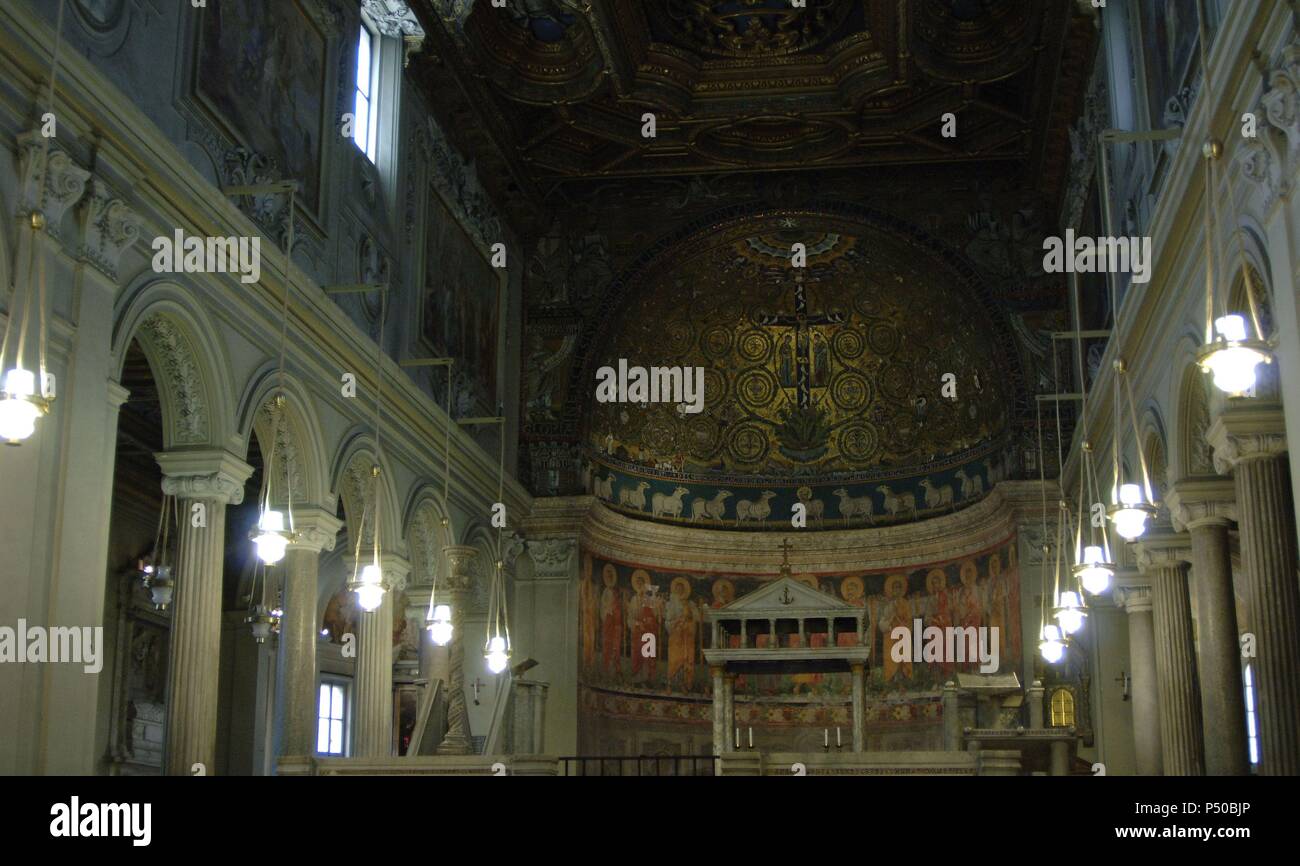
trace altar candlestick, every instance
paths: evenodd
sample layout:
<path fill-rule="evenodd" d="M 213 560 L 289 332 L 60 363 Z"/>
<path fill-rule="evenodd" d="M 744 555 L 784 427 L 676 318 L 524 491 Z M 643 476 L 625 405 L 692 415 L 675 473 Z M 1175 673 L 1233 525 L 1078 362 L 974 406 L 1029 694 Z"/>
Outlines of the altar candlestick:
<path fill-rule="evenodd" d="M 841 748 L 841 730 L 837 725 L 837 748 Z"/>
<path fill-rule="evenodd" d="M 737 726 L 735 729 L 735 748 L 738 750 L 740 747 L 740 728 Z"/>
<path fill-rule="evenodd" d="M 749 727 L 748 732 L 748 745 L 751 750 L 753 747 L 753 740 L 752 727 Z"/>
<path fill-rule="evenodd" d="M 828 728 L 824 730 L 824 747 L 829 747 L 829 737 Z"/>

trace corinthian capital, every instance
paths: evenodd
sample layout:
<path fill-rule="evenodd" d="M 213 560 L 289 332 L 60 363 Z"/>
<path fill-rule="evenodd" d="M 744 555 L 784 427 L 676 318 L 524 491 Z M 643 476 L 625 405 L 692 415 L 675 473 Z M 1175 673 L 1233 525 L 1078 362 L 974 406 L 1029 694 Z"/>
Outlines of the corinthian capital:
<path fill-rule="evenodd" d="M 577 541 L 575 537 L 532 540 L 526 542 L 528 552 L 532 559 L 537 577 L 548 577 L 565 578 L 571 575 L 572 567 L 577 551 Z"/>
<path fill-rule="evenodd" d="M 1150 613 L 1152 609 L 1152 593 L 1150 584 L 1134 584 L 1130 585 L 1117 585 L 1113 590 L 1115 603 L 1130 614 L 1141 613 Z"/>
<path fill-rule="evenodd" d="M 1165 533 L 1149 533 L 1142 541 L 1134 545 L 1137 563 L 1140 571 L 1146 573 L 1165 567 L 1190 564 L 1192 557 L 1189 537 L 1185 534 Z"/>
<path fill-rule="evenodd" d="M 245 484 L 253 471 L 252 467 L 228 452 L 222 451 L 178 451 L 154 454 L 164 476 L 162 485 L 164 493 L 183 499 L 213 500 L 224 504 L 237 505 L 243 502 Z"/>
<path fill-rule="evenodd" d="M 1170 511 L 1173 527 L 1181 533 L 1202 525 L 1223 524 L 1237 520 L 1234 484 L 1230 479 L 1216 479 L 1207 481 L 1183 480 L 1172 485 L 1165 495 L 1165 502 Z"/>
<path fill-rule="evenodd" d="M 318 507 L 294 509 L 293 520 L 295 534 L 290 543 L 291 549 L 307 550 L 312 552 L 331 551 L 335 549 L 338 534 L 343 522 L 333 514 Z"/>
<path fill-rule="evenodd" d="M 475 547 L 463 545 L 452 545 L 443 548 L 443 554 L 447 562 L 446 574 L 441 583 L 441 588 L 453 593 L 461 593 L 468 592 L 472 586 L 474 574 L 473 567 L 479 552 Z"/>
<path fill-rule="evenodd" d="M 1224 411 L 1207 430 L 1206 438 L 1214 450 L 1215 470 L 1224 475 L 1228 475 L 1237 464 L 1245 460 L 1277 457 L 1287 451 L 1286 433 L 1282 412 L 1275 406 L 1235 408 Z"/>

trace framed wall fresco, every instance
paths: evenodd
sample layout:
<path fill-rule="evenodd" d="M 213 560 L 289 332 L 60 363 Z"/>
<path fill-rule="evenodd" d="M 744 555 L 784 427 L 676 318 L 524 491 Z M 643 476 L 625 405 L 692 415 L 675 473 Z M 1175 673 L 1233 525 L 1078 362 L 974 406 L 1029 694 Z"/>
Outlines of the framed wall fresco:
<path fill-rule="evenodd" d="M 578 599 L 578 664 L 582 713 L 633 722 L 709 725 L 711 683 L 702 652 L 711 645 L 703 611 L 724 606 L 778 578 L 774 575 L 736 574 L 667 570 L 614 560 L 585 548 L 582 553 Z M 796 574 L 796 579 L 868 611 L 866 632 L 873 648 L 867 679 L 867 726 L 939 724 L 942 685 L 958 671 L 977 672 L 979 663 L 894 662 L 889 651 L 892 628 L 921 619 L 924 626 L 999 628 L 999 672 L 1020 672 L 1023 652 L 1017 539 L 1013 537 L 989 549 L 949 561 L 904 568 L 836 574 Z M 846 725 L 852 685 L 849 675 L 796 673 L 738 676 L 736 684 L 739 717 L 758 727 L 833 727 Z M 645 633 L 656 634 L 657 656 L 647 659 L 639 650 Z M 857 634 L 839 634 L 836 643 L 858 641 Z M 827 635 L 809 634 L 811 646 Z"/>
<path fill-rule="evenodd" d="M 330 79 L 328 26 L 316 17 L 319 13 L 301 0 L 223 0 L 193 11 L 198 17 L 191 97 L 226 137 L 274 164 L 274 175 L 302 183 L 298 200 L 304 211 L 320 220 L 325 172 L 326 112 Z"/>
<path fill-rule="evenodd" d="M 1139 4 L 1146 83 L 1152 129 L 1166 126 L 1167 105 L 1191 79 L 1193 69 L 1197 66 L 1198 36 L 1197 0 L 1164 0 L 1164 2 Z"/>
<path fill-rule="evenodd" d="M 429 187 L 425 224 L 424 277 L 421 298 L 420 339 L 434 356 L 455 358 L 458 371 L 471 377 L 483 405 L 490 411 L 495 411 L 500 399 L 499 380 L 503 303 L 506 287 L 506 269 L 492 268 L 489 252 L 479 245 L 457 219 L 432 183 Z"/>

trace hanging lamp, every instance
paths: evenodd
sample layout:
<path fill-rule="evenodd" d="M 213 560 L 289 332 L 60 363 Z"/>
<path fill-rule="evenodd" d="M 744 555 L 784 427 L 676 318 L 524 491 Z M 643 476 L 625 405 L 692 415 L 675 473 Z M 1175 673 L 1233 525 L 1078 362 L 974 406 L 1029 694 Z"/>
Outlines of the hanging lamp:
<path fill-rule="evenodd" d="M 7 311 L 3 339 L 0 346 L 0 411 L 0 440 L 10 445 L 19 445 L 35 433 L 37 421 L 48 414 L 55 397 L 54 377 L 47 370 L 47 289 L 43 234 L 48 226 L 43 210 L 51 136 L 42 134 L 39 157 L 29 164 L 23 188 L 32 194 L 32 209 L 24 220 L 29 231 L 20 234 L 18 258 L 21 262 L 24 240 L 26 244 L 26 269 L 21 279 L 16 278 Z M 60 62 L 65 0 L 59 1 L 47 95 L 47 115 L 54 116 L 56 83 Z M 31 326 L 32 305 L 37 305 L 37 367 L 35 371 L 26 368 L 26 345 Z M 10 342 L 19 305 L 22 309 L 18 330 L 13 367 L 6 367 Z"/>
<path fill-rule="evenodd" d="M 437 603 L 437 573 L 435 569 L 432 580 L 429 608 L 426 618 L 427 626 L 431 638 L 437 646 L 447 646 L 452 639 L 454 632 L 451 607 L 444 603 Z M 449 358 L 442 361 L 447 368 L 446 415 L 445 420 L 443 514 L 440 523 L 445 532 L 449 524 L 447 516 L 449 512 L 450 449 L 452 415 L 453 361 Z"/>
<path fill-rule="evenodd" d="M 493 580 L 489 605 L 488 639 L 485 648 L 485 657 L 489 671 L 494 674 L 500 674 L 507 668 L 511 655 L 511 645 L 508 624 L 507 598 L 503 570 L 503 537 L 505 526 L 498 526 Z M 504 421 L 504 409 L 501 413 L 498 496 L 497 503 L 504 503 L 504 464 L 506 431 Z"/>
<path fill-rule="evenodd" d="M 1255 388 L 1258 365 L 1272 363 L 1274 343 L 1264 332 L 1251 270 L 1247 262 L 1231 171 L 1226 172 L 1227 195 L 1232 207 L 1233 224 L 1239 252 L 1253 337 L 1248 330 L 1247 316 L 1226 310 L 1226 300 L 1216 297 L 1216 268 L 1214 252 L 1214 239 L 1218 224 L 1216 166 L 1224 152 L 1223 142 L 1211 134 L 1203 146 L 1205 189 L 1204 225 L 1206 270 L 1205 277 L 1206 299 L 1205 344 L 1196 359 L 1203 372 L 1211 374 L 1214 386 L 1230 396 L 1242 396 Z M 1200 56 L 1205 104 L 1215 106 L 1212 79 L 1208 62 L 1208 23 L 1203 0 L 1197 1 Z M 1222 313 L 1216 316 L 1216 304 Z"/>
<path fill-rule="evenodd" d="M 350 588 L 356 593 L 359 606 L 365 611 L 373 612 L 381 606 L 387 588 L 381 566 L 381 528 L 380 513 L 381 487 L 380 483 L 381 469 L 378 462 L 382 451 L 382 435 L 383 353 L 384 329 L 386 324 L 387 292 L 382 292 L 376 344 L 376 389 L 374 415 L 375 447 L 376 462 L 371 469 L 372 487 L 370 512 L 373 525 L 372 561 L 361 570 L 359 575 L 355 573 Z M 360 549 L 365 531 L 358 530 L 356 564 L 360 563 Z M 362 527 L 365 521 L 365 510 L 363 510 Z"/>
<path fill-rule="evenodd" d="M 143 585 L 150 593 L 151 600 L 157 610 L 166 610 L 171 603 L 174 591 L 173 569 L 168 557 L 170 536 L 170 528 L 176 503 L 175 498 L 169 494 L 163 493 L 160 517 L 153 551 L 150 557 L 141 564 L 141 577 Z"/>

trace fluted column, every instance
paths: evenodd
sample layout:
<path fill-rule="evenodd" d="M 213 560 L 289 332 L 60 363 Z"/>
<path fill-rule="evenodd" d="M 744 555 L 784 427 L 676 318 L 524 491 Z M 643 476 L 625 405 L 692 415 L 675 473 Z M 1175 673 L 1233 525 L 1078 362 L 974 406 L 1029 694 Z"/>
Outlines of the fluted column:
<path fill-rule="evenodd" d="M 452 609 L 453 636 L 449 644 L 448 671 L 447 733 L 437 750 L 438 754 L 469 754 L 473 749 L 466 725 L 467 714 L 464 686 L 464 661 L 467 643 L 464 626 L 464 610 L 469 599 L 473 576 L 473 564 L 478 554 L 477 548 L 454 544 L 442 549 L 448 565 L 446 578 L 440 586 L 440 592 L 445 592 Z"/>
<path fill-rule="evenodd" d="M 280 747 L 280 756 L 308 756 L 315 753 L 318 715 L 316 648 L 321 624 L 317 616 L 317 596 L 320 552 L 334 549 L 341 521 L 327 510 L 319 508 L 298 508 L 293 514 L 295 533 L 287 552 L 284 570 L 284 612 L 280 629 L 281 672 L 278 681 L 281 692 L 282 729 Z"/>
<path fill-rule="evenodd" d="M 1214 450 L 1215 469 L 1234 476 L 1246 598 L 1257 652 L 1255 663 L 1256 712 L 1260 735 L 1260 772 L 1265 775 L 1300 775 L 1300 632 L 1300 584 L 1296 579 L 1297 553 L 1284 452 L 1287 441 L 1280 413 L 1274 407 L 1226 410 L 1206 434 Z"/>
<path fill-rule="evenodd" d="M 724 705 L 723 709 L 724 719 L 724 751 L 730 752 L 736 750 L 736 741 L 734 735 L 736 725 L 735 702 L 734 704 L 736 674 L 726 673 L 724 679 Z"/>
<path fill-rule="evenodd" d="M 245 484 L 253 468 L 225 451 L 159 453 L 155 457 L 163 473 L 163 491 L 180 500 L 179 546 L 174 573 L 176 582 L 169 639 L 168 694 L 164 770 L 168 775 L 212 775 L 215 771 L 216 734 L 226 505 L 242 503 Z"/>
<path fill-rule="evenodd" d="M 1136 766 L 1138 775 L 1159 776 L 1163 771 L 1160 711 L 1153 617 L 1152 591 L 1149 584 L 1116 586 L 1115 594 L 1116 602 L 1122 606 L 1127 615 L 1131 674 L 1130 693 L 1132 711 Z"/>
<path fill-rule="evenodd" d="M 718 757 L 728 750 L 726 744 L 729 734 L 725 717 L 725 693 L 724 670 L 721 665 L 710 666 L 712 685 L 713 754 Z"/>
<path fill-rule="evenodd" d="M 1248 749 L 1239 638 L 1228 534 L 1230 520 L 1235 519 L 1232 482 L 1225 479 L 1208 481 L 1181 481 L 1175 484 L 1166 497 L 1175 528 L 1189 532 L 1192 551 L 1192 582 L 1197 604 L 1198 671 L 1202 705 L 1206 774 L 1214 776 L 1244 775 L 1249 772 Z"/>
<path fill-rule="evenodd" d="M 1204 774 L 1201 710 L 1196 668 L 1188 579 L 1190 552 L 1183 539 L 1164 539 L 1149 533 L 1138 546 L 1138 565 L 1151 581 L 1156 669 L 1158 678 L 1162 752 L 1164 774 L 1172 776 L 1192 776 Z"/>
<path fill-rule="evenodd" d="M 409 565 L 399 557 L 384 555 L 380 561 L 385 591 L 381 605 L 373 612 L 359 611 L 356 672 L 355 723 L 355 756 L 363 758 L 389 757 L 393 751 L 393 697 L 392 680 L 394 595 L 404 587 Z"/>
<path fill-rule="evenodd" d="M 865 740 L 865 666 L 861 664 L 852 664 L 851 668 L 852 682 L 852 692 L 851 717 L 853 726 L 852 741 L 852 747 L 855 754 L 864 751 Z"/>

